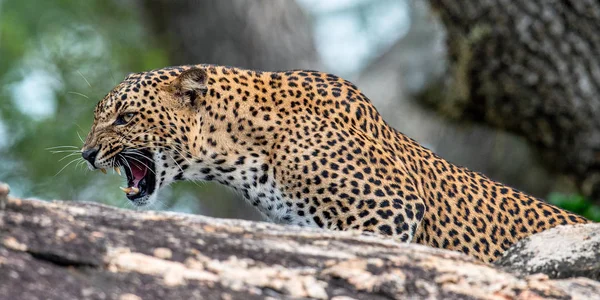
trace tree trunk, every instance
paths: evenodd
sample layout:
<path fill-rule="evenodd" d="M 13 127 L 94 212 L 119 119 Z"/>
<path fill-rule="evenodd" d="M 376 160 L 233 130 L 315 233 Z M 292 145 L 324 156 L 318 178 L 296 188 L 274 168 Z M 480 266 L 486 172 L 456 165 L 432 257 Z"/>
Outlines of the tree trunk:
<path fill-rule="evenodd" d="M 523 137 L 480 123 L 470 123 L 458 122 L 445 117 L 416 101 L 415 97 L 431 83 L 442 77 L 447 66 L 445 57 L 446 49 L 444 45 L 445 35 L 441 22 L 431 18 L 431 8 L 423 2 L 414 2 L 411 8 L 411 20 L 410 29 L 406 35 L 380 56 L 375 59 L 363 70 L 355 83 L 371 100 L 386 121 L 395 128 L 429 148 L 444 158 L 455 164 L 467 167 L 473 171 L 480 172 L 493 179 L 541 198 L 545 197 L 565 180 L 547 169 L 538 158 L 539 154 Z"/>
<path fill-rule="evenodd" d="M 521 134 L 540 148 L 550 165 L 574 177 L 584 194 L 600 202 L 600 3 L 590 0 L 539 1 L 518 0 L 514 1 L 498 0 L 465 1 L 443 0 L 429 0 L 446 26 L 450 64 L 449 75 L 444 82 L 425 93 L 422 98 L 447 115 L 457 118 L 481 121 Z"/>
<path fill-rule="evenodd" d="M 263 299 L 422 299 L 540 299 L 599 299 L 600 283 L 587 278 L 553 280 L 544 275 L 514 275 L 459 253 L 412 244 L 403 244 L 375 236 L 362 236 L 355 232 L 335 232 L 244 221 L 215 219 L 206 217 L 162 212 L 139 212 L 117 209 L 91 203 L 23 200 L 0 195 L 0 201 L 7 205 L 0 213 L 0 296 L 4 299 Z"/>
<path fill-rule="evenodd" d="M 261 1 L 247 0 L 211 0 L 205 1 L 183 0 L 176 1 L 164 0 L 142 1 L 141 4 L 147 20 L 154 32 L 168 44 L 171 63 L 175 65 L 205 63 L 225 65 L 265 70 L 275 70 L 309 68 L 316 68 L 318 60 L 309 23 L 304 13 L 294 1 L 282 0 Z"/>

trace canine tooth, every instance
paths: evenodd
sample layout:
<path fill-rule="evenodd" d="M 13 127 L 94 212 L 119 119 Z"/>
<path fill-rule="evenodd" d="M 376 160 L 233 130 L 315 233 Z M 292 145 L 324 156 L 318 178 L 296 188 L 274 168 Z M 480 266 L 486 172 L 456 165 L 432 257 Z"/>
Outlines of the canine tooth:
<path fill-rule="evenodd" d="M 103 168 L 101 168 L 100 171 L 105 174 L 107 174 L 107 171 Z"/>
<path fill-rule="evenodd" d="M 115 172 L 120 176 L 121 176 L 121 173 L 120 168 L 116 167 L 114 167 Z"/>
<path fill-rule="evenodd" d="M 136 187 L 132 187 L 130 188 L 132 193 L 129 194 L 138 194 L 140 190 L 138 190 L 140 189 Z"/>
<path fill-rule="evenodd" d="M 129 194 L 131 192 L 131 188 L 127 187 L 129 188 L 119 187 L 121 190 L 127 194 Z"/>

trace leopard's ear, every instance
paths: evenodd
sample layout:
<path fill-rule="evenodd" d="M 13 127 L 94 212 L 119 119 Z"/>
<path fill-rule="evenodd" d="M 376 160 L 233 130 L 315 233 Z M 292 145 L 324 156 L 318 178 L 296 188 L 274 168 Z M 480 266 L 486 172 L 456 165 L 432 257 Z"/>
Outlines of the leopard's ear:
<path fill-rule="evenodd" d="M 184 105 L 188 105 L 195 108 L 198 102 L 198 98 L 205 96 L 207 89 L 207 72 L 203 69 L 197 68 L 193 68 L 184 71 L 172 82 L 169 88 L 176 98 L 180 99 Z"/>

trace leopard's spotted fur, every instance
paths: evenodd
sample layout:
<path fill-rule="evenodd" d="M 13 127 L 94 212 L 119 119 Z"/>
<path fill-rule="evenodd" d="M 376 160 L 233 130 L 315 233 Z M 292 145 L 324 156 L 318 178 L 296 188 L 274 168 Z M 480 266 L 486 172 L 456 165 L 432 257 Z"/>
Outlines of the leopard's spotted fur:
<path fill-rule="evenodd" d="M 463 252 L 485 261 L 493 261 L 519 239 L 561 224 L 587 223 L 586 219 L 553 206 L 461 167 L 453 165 L 386 124 L 369 100 L 353 84 L 334 75 L 312 71 L 262 72 L 210 65 L 199 65 L 167 68 L 130 75 L 103 99 L 96 108 L 94 123 L 83 150 L 95 149 L 99 151 L 92 162 L 95 168 L 112 167 L 117 155 L 125 149 L 146 149 L 153 159 L 157 187 L 150 196 L 133 201 L 140 206 L 151 201 L 160 187 L 177 180 L 197 180 L 216 181 L 238 190 L 269 219 L 275 222 L 340 230 L 353 229 L 376 232 L 399 239 Z M 118 117 L 128 112 L 134 116 L 125 124 L 114 124 Z"/>

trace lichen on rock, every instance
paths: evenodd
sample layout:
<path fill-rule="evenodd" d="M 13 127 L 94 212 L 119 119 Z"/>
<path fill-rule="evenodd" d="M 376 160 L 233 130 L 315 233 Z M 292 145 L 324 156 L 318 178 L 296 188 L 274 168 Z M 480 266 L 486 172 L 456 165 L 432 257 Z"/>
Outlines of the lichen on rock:
<path fill-rule="evenodd" d="M 6 208 L 0 211 L 0 293 L 6 299 L 260 299 L 269 298 L 277 299 L 457 299 L 501 299 L 587 299 L 600 298 L 600 283 L 587 278 L 550 279 L 547 275 L 512 273 L 460 253 L 413 244 L 400 243 L 382 237 L 349 231 L 344 232 L 281 226 L 268 223 L 221 219 L 165 212 L 136 212 L 85 202 L 48 202 L 7 197 Z"/>

